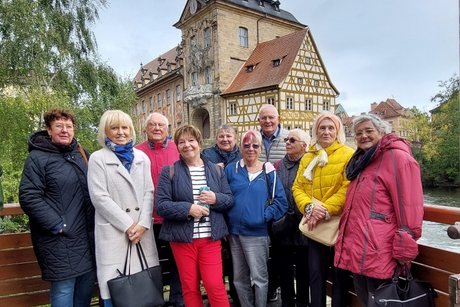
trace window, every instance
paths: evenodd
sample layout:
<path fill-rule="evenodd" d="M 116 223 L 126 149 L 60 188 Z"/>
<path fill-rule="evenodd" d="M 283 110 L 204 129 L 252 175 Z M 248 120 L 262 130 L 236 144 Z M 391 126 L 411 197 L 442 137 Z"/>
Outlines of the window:
<path fill-rule="evenodd" d="M 198 85 L 198 77 L 197 72 L 192 72 L 191 75 L 191 85 L 194 86 Z"/>
<path fill-rule="evenodd" d="M 206 48 L 211 46 L 211 28 L 207 27 L 208 28 L 205 28 L 203 33 L 204 39 L 204 47 Z"/>
<path fill-rule="evenodd" d="M 247 65 L 246 68 L 246 72 L 252 72 L 254 70 L 255 66 L 256 65 Z"/>
<path fill-rule="evenodd" d="M 276 67 L 280 66 L 281 60 L 282 59 L 274 59 L 276 60 L 272 60 L 274 68 L 275 67 Z"/>
<path fill-rule="evenodd" d="M 172 99 L 171 90 L 169 89 L 166 90 L 166 95 L 167 105 L 170 105 L 172 103 Z"/>
<path fill-rule="evenodd" d="M 149 104 L 150 110 L 151 112 L 154 108 L 153 107 L 153 96 L 150 96 L 149 99 Z"/>
<path fill-rule="evenodd" d="M 314 83 L 313 81 L 314 86 L 317 86 L 315 87 L 319 86 L 319 81 L 318 80 L 314 80 Z"/>
<path fill-rule="evenodd" d="M 230 106 L 230 115 L 236 115 L 237 113 L 237 104 L 235 103 L 231 103 Z"/>
<path fill-rule="evenodd" d="M 212 74 L 211 67 L 207 66 L 205 69 L 205 83 L 207 84 L 211 84 L 212 82 Z"/>
<path fill-rule="evenodd" d="M 176 88 L 176 101 L 180 101 L 182 99 L 181 94 L 181 85 L 177 85 Z"/>
<path fill-rule="evenodd" d="M 329 107 L 329 101 L 325 100 L 324 102 L 323 100 L 323 110 L 329 110 L 330 105 Z"/>
<path fill-rule="evenodd" d="M 291 97 L 287 97 L 286 100 L 286 109 L 293 110 L 293 98 Z"/>
<path fill-rule="evenodd" d="M 142 113 L 145 113 L 146 111 L 146 105 L 144 100 L 142 100 Z"/>
<path fill-rule="evenodd" d="M 302 83 L 303 85 L 303 78 L 297 78 L 297 83 L 301 85 Z"/>
<path fill-rule="evenodd" d="M 268 104 L 275 105 L 275 101 L 274 97 L 267 97 L 266 103 Z"/>
<path fill-rule="evenodd" d="M 312 99 L 306 99 L 305 102 L 305 110 L 308 111 L 312 111 Z"/>
<path fill-rule="evenodd" d="M 310 65 L 312 61 L 310 57 L 305 57 L 305 64 L 306 64 Z"/>
<path fill-rule="evenodd" d="M 160 93 L 158 93 L 157 96 L 157 103 L 159 108 L 162 107 L 162 98 Z"/>
<path fill-rule="evenodd" d="M 240 47 L 248 48 L 248 29 L 243 27 L 239 27 L 239 39 Z"/>

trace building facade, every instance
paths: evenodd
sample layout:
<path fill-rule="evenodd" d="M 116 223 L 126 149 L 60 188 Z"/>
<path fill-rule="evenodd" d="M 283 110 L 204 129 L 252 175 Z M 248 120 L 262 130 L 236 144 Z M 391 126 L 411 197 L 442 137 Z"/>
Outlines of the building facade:
<path fill-rule="evenodd" d="M 275 105 L 279 111 L 283 127 L 288 129 L 297 128 L 309 130 L 316 114 L 324 110 L 335 111 L 338 92 L 331 82 L 310 30 L 290 13 L 281 9 L 279 1 L 239 0 L 188 0 L 178 21 L 174 26 L 182 31 L 182 40 L 178 47 L 142 66 L 135 78 L 134 82 L 139 101 L 133 112 L 140 123 L 150 111 L 161 111 L 171 120 L 171 133 L 175 128 L 185 123 L 195 124 L 202 131 L 204 139 L 213 141 L 218 127 L 225 123 L 233 125 L 239 133 L 251 128 L 257 128 L 257 115 L 261 105 L 268 103 Z M 163 104 L 167 90 L 175 92 L 177 85 L 182 85 L 181 96 L 173 96 L 174 104 L 167 105 Z M 158 94 L 163 97 L 161 107 L 157 99 Z M 152 108 L 143 106 L 149 105 L 153 101 Z"/>

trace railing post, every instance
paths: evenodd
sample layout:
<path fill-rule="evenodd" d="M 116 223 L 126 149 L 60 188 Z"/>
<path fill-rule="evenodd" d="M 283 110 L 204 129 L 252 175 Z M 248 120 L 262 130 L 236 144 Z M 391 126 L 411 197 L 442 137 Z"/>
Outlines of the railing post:
<path fill-rule="evenodd" d="M 449 278 L 449 295 L 450 307 L 460 307 L 460 274 L 454 274 L 456 275 L 451 275 Z"/>

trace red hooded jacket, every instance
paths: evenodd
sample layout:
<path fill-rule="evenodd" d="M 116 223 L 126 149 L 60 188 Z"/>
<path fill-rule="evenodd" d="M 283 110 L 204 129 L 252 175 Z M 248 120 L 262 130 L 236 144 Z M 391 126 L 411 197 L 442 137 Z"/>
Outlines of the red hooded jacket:
<path fill-rule="evenodd" d="M 357 274 L 379 279 L 392 278 L 397 261 L 409 262 L 418 255 L 418 245 L 415 241 L 421 236 L 423 217 L 423 192 L 419 165 L 412 156 L 408 143 L 393 134 L 386 134 L 380 141 L 373 156 L 368 164 L 355 179 L 353 179 L 348 187 L 345 206 L 340 223 L 338 240 L 335 246 L 335 252 L 334 265 Z"/>

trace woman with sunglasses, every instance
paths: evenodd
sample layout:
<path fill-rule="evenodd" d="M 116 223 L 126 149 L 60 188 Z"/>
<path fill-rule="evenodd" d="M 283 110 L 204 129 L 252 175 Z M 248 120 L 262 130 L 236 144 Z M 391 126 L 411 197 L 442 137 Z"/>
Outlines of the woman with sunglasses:
<path fill-rule="evenodd" d="M 349 183 L 345 172 L 346 166 L 353 153 L 353 149 L 345 145 L 345 136 L 341 119 L 329 112 L 323 112 L 317 117 L 313 125 L 312 144 L 308 151 L 301 160 L 297 175 L 292 188 L 294 199 L 300 212 L 306 215 L 309 229 L 313 229 L 317 224 L 328 220 L 331 216 L 341 214 L 345 201 L 345 195 Z M 326 283 L 329 268 L 332 264 L 333 248 L 312 240 L 308 240 L 308 255 L 309 277 L 312 307 L 326 307 Z M 344 271 L 333 269 L 333 288 L 332 307 L 347 306 L 344 292 L 346 284 L 339 282 L 346 276 Z M 313 204 L 314 199 L 318 200 L 322 204 Z"/>
<path fill-rule="evenodd" d="M 242 156 L 241 160 L 229 164 L 225 169 L 228 181 L 234 197 L 234 205 L 227 213 L 227 218 L 230 234 L 229 239 L 233 263 L 234 275 L 234 283 L 242 307 L 266 307 L 267 303 L 268 283 L 268 273 L 267 268 L 269 241 L 268 222 L 280 219 L 287 212 L 287 202 L 284 189 L 271 163 L 259 161 L 262 139 L 260 132 L 254 130 L 250 130 L 243 134 L 241 142 Z"/>
<path fill-rule="evenodd" d="M 286 154 L 282 160 L 275 162 L 275 167 L 286 193 L 288 204 L 288 212 L 280 221 L 273 224 L 272 231 L 272 238 L 278 241 L 281 251 L 279 264 L 282 307 L 309 306 L 309 299 L 308 290 L 309 286 L 308 277 L 308 240 L 300 231 L 298 226 L 303 214 L 297 209 L 292 193 L 292 185 L 297 173 L 301 159 L 304 155 L 310 144 L 310 135 L 301 129 L 292 129 L 284 139 Z"/>

